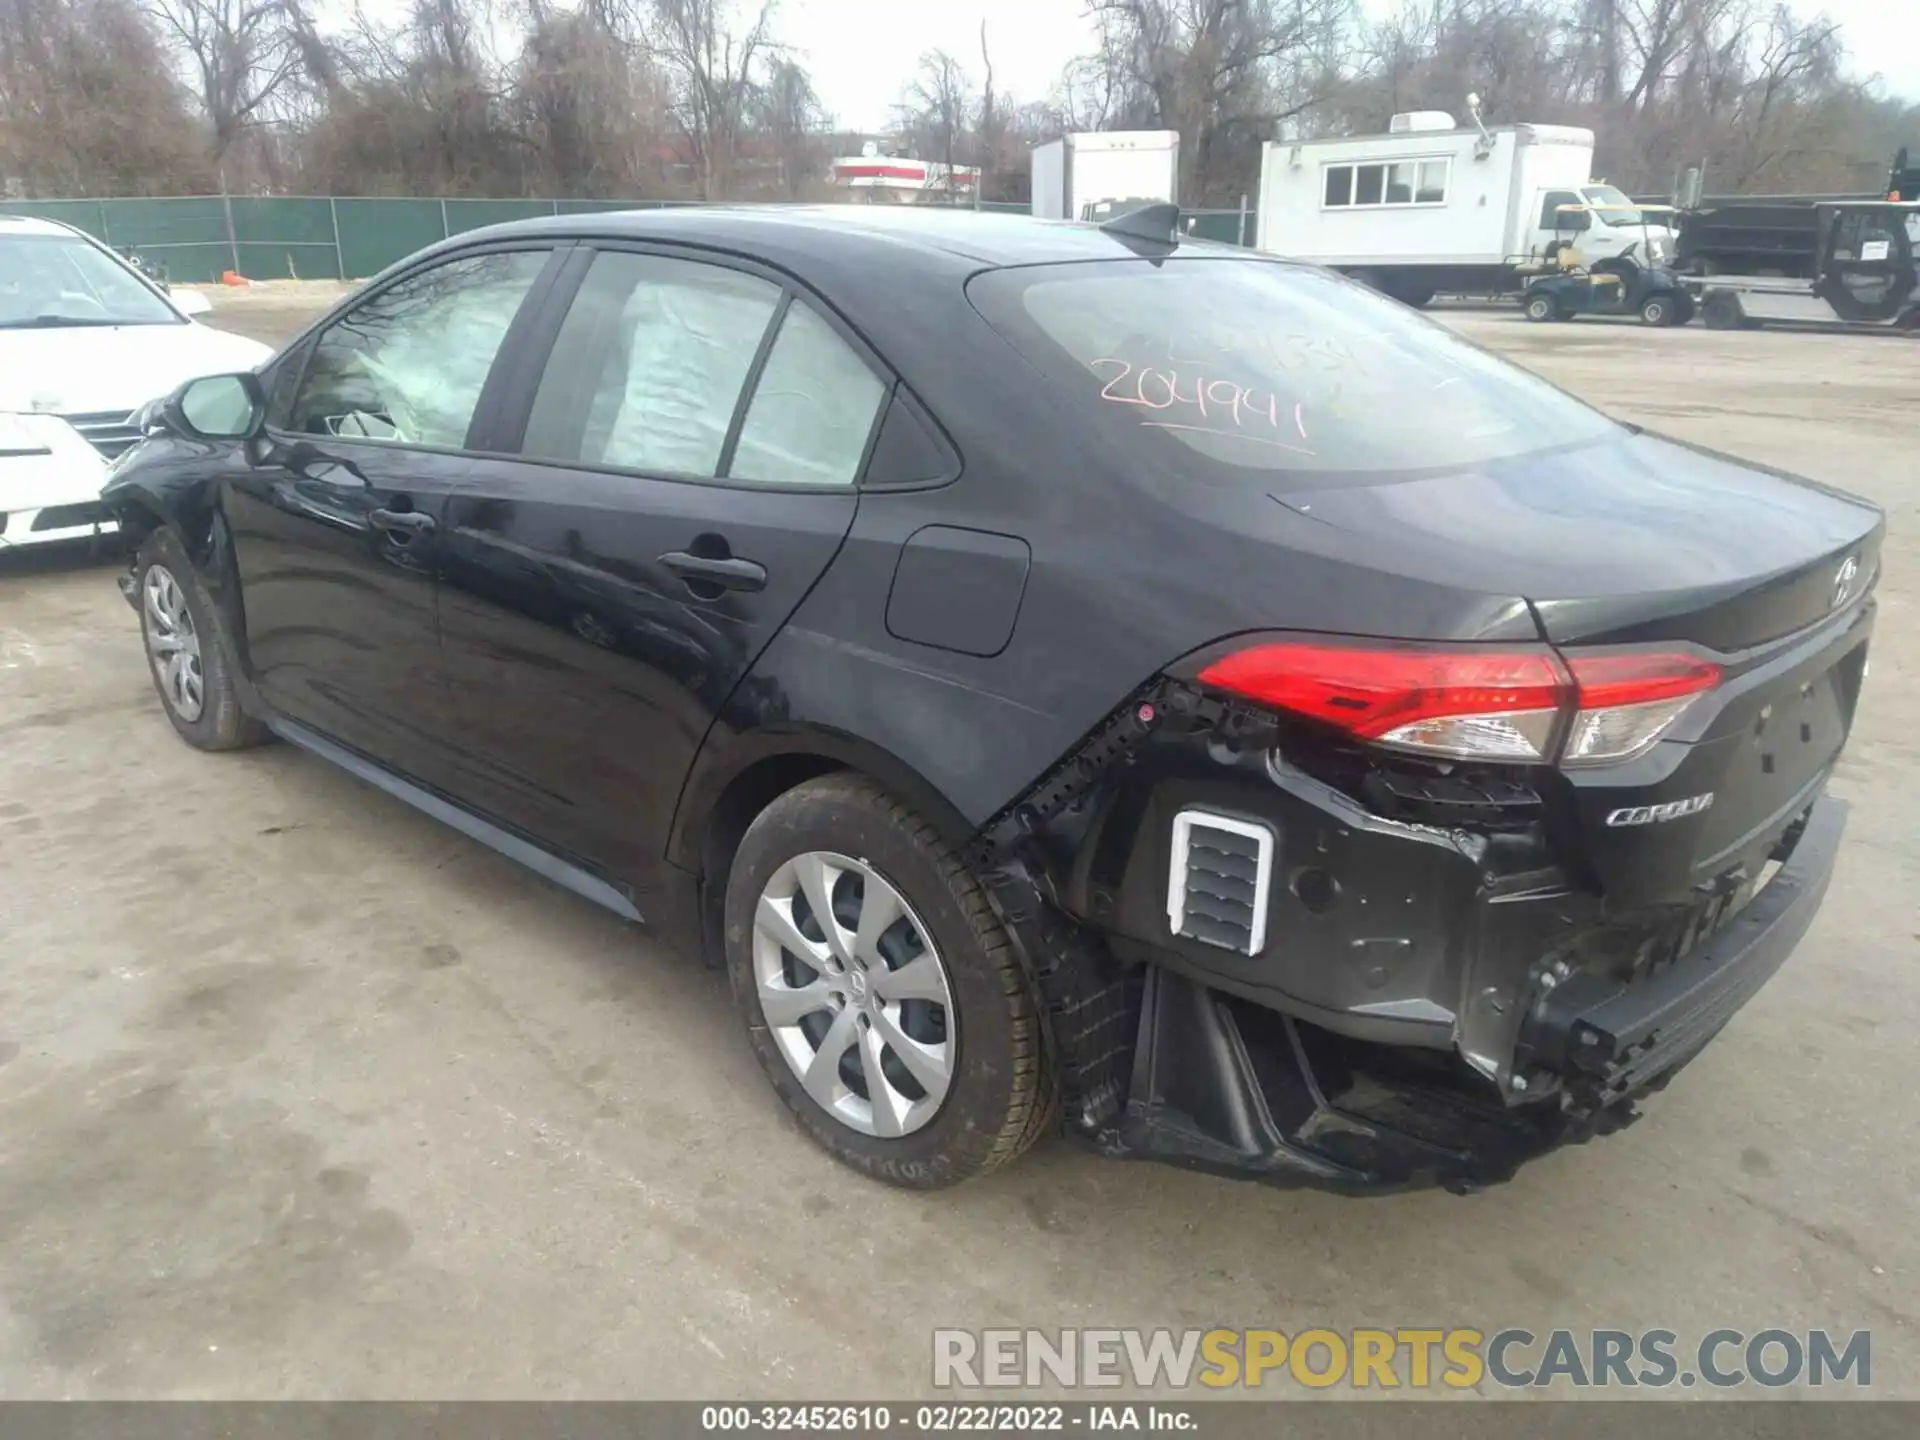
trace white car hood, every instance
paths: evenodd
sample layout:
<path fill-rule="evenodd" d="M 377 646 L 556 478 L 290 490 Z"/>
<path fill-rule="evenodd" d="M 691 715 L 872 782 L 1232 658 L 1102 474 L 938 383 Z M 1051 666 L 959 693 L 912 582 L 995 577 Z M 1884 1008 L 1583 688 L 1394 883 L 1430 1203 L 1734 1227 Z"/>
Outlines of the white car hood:
<path fill-rule="evenodd" d="M 196 376 L 252 369 L 272 353 L 267 346 L 189 321 L 183 324 L 0 330 L 0 412 L 37 412 L 47 414 L 128 413 Z"/>

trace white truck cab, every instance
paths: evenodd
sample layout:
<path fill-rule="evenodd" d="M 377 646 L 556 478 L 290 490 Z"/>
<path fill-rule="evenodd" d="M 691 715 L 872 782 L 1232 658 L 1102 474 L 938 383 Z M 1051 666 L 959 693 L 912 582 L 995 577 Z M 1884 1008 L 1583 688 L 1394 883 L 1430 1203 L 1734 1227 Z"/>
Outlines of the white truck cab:
<path fill-rule="evenodd" d="M 1264 148 L 1257 222 L 1257 248 L 1339 269 L 1409 303 L 1423 304 L 1437 292 L 1486 294 L 1514 290 L 1555 251 L 1570 243 L 1585 264 L 1629 255 L 1639 263 L 1662 263 L 1673 255 L 1674 236 L 1665 224 L 1648 225 L 1631 209 L 1563 214 L 1561 206 L 1632 206 L 1618 189 L 1592 177 L 1593 131 L 1547 124 L 1459 125 L 1443 111 L 1396 115 L 1385 135 L 1269 142 Z"/>

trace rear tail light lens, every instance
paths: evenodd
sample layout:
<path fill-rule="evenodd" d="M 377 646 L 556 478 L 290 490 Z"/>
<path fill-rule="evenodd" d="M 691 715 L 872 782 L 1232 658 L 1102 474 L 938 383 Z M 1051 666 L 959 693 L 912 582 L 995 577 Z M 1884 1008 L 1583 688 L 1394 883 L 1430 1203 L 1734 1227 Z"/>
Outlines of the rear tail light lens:
<path fill-rule="evenodd" d="M 1325 721 L 1358 738 L 1434 754 L 1536 762 L 1544 760 L 1566 691 L 1566 676 L 1549 652 L 1397 647 L 1376 649 L 1307 643 L 1276 643 L 1251 646 L 1208 665 L 1198 679 L 1271 706 Z"/>
<path fill-rule="evenodd" d="M 1331 724 L 1357 739 L 1435 756 L 1528 763 L 1555 759 L 1554 736 L 1570 711 L 1566 740 L 1557 757 L 1572 765 L 1593 765 L 1633 758 L 1653 745 L 1697 695 L 1719 684 L 1719 666 L 1679 653 L 1610 653 L 1572 657 L 1566 665 L 1548 649 L 1476 649 L 1464 647 L 1365 647 L 1306 642 L 1274 642 L 1253 645 L 1212 662 L 1199 673 L 1199 681 L 1267 705 Z"/>
<path fill-rule="evenodd" d="M 1623 653 L 1569 657 L 1575 687 L 1576 711 L 1562 755 L 1565 765 L 1589 765 L 1611 763 L 1636 757 L 1652 747 L 1697 696 L 1717 686 L 1723 674 L 1720 666 L 1688 655 L 1665 653 Z"/>

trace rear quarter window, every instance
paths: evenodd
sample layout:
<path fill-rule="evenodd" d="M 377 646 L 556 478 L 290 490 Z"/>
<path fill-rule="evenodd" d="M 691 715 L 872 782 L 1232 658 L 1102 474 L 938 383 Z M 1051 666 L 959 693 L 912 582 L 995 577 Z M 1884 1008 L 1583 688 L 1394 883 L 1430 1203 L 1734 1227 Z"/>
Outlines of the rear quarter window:
<path fill-rule="evenodd" d="M 1524 370 L 1498 358 L 1405 306 L 1316 268 L 1259 260 L 1197 259 L 1011 268 L 976 276 L 968 293 L 985 318 L 1101 427 L 1130 427 L 1141 440 L 1178 447 L 1196 465 L 1260 473 L 1264 484 L 1284 483 L 1288 471 L 1322 484 L 1329 474 L 1354 476 L 1463 467 L 1596 441 L 1620 433 L 1614 422 Z"/>

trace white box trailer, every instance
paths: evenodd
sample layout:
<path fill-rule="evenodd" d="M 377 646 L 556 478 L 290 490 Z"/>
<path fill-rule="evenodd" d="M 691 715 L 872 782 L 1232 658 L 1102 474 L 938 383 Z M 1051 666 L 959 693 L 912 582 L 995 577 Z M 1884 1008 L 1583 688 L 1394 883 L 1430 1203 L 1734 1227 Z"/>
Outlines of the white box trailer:
<path fill-rule="evenodd" d="M 1085 220 L 1095 218 L 1095 207 L 1116 202 L 1178 202 L 1179 136 L 1177 131 L 1114 131 L 1071 134 L 1033 148 L 1031 166 L 1031 214 L 1040 218 Z"/>
<path fill-rule="evenodd" d="M 1268 143 L 1264 145 L 1257 217 L 1257 249 L 1335 268 L 1410 303 L 1424 304 L 1436 293 L 1492 294 L 1517 289 L 1558 243 L 1569 243 L 1585 264 L 1627 255 L 1639 263 L 1665 263 L 1673 254 L 1673 236 L 1665 225 L 1643 225 L 1622 192 L 1590 176 L 1595 135 L 1588 129 L 1539 124 L 1460 127 L 1442 111 L 1394 115 L 1388 135 Z M 1611 206 L 1625 209 L 1562 211 L 1561 206 Z"/>

